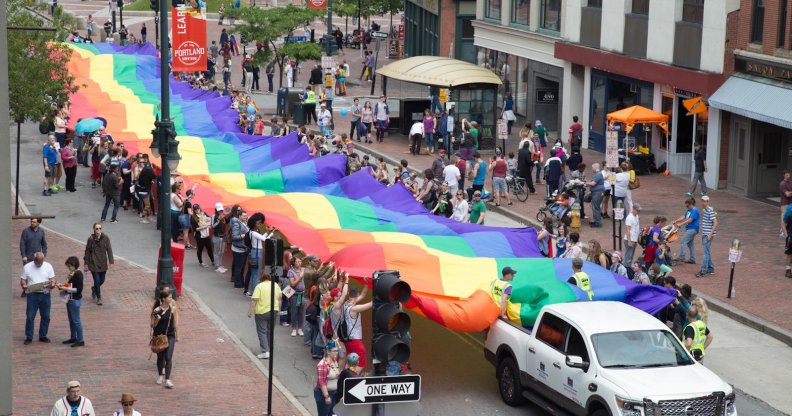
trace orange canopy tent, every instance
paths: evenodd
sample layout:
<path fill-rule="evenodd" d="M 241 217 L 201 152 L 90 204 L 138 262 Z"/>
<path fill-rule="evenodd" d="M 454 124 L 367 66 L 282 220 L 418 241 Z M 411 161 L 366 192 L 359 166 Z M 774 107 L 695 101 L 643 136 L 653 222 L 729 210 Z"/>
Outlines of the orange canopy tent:
<path fill-rule="evenodd" d="M 668 123 L 669 117 L 666 115 L 637 105 L 607 114 L 607 119 L 610 127 L 612 128 L 614 123 L 619 122 L 625 124 L 625 131 L 628 135 L 636 124 L 656 124 L 663 129 L 663 131 L 668 135 Z"/>

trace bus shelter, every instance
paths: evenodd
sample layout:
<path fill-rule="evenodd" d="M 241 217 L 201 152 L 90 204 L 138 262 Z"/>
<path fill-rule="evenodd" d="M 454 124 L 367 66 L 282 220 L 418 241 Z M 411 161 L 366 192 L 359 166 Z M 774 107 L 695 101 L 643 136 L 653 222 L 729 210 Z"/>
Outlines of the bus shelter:
<path fill-rule="evenodd" d="M 455 131 L 460 130 L 462 118 L 479 123 L 480 135 L 479 148 L 485 150 L 495 148 L 496 124 L 498 116 L 496 99 L 498 88 L 502 83 L 499 77 L 490 70 L 465 61 L 435 56 L 417 56 L 400 60 L 381 67 L 375 72 L 383 77 L 383 94 L 386 94 L 387 78 L 449 90 L 445 105 L 453 108 L 455 117 Z M 416 115 L 431 107 L 426 102 L 419 104 L 424 108 L 414 108 L 402 113 L 403 118 L 408 114 Z M 414 120 L 402 120 L 411 124 Z"/>

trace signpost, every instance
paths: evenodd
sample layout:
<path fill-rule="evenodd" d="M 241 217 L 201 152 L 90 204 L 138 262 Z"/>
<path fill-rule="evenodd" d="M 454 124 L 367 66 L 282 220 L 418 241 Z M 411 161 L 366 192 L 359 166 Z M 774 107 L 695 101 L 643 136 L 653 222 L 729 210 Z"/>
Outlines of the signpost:
<path fill-rule="evenodd" d="M 507 137 L 507 121 L 504 119 L 497 119 L 497 136 L 502 142 L 502 151 L 505 153 L 506 144 L 505 144 Z"/>
<path fill-rule="evenodd" d="M 614 168 L 618 167 L 618 131 L 610 130 L 606 132 L 606 167 L 610 168 Z"/>
<path fill-rule="evenodd" d="M 389 36 L 387 32 L 376 31 L 372 31 L 374 32 L 371 32 L 371 37 L 375 39 L 387 39 Z"/>
<path fill-rule="evenodd" d="M 364 378 L 348 378 L 344 380 L 343 391 L 343 403 L 346 405 L 358 405 L 380 403 L 414 402 L 420 400 L 421 386 L 421 379 L 420 375 L 405 375 L 402 376 L 368 377 Z"/>
<path fill-rule="evenodd" d="M 730 273 L 728 289 L 727 298 L 733 298 L 735 290 L 733 285 L 733 281 L 735 268 L 736 263 L 740 262 L 742 253 L 741 244 L 740 239 L 736 239 L 732 241 L 732 245 L 729 250 L 729 260 L 731 263 L 731 269 Z"/>
<path fill-rule="evenodd" d="M 338 65 L 334 58 L 331 56 L 322 56 L 321 61 L 322 70 L 323 69 L 332 69 L 337 67 Z"/>

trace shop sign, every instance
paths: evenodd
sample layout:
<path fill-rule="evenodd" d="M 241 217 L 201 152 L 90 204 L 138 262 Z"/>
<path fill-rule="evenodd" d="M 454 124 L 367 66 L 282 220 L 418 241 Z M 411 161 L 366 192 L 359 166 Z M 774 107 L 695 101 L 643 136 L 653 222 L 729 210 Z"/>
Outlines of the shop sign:
<path fill-rule="evenodd" d="M 498 121 L 497 119 L 497 138 L 501 140 L 505 140 L 508 138 L 507 129 L 507 121 L 503 119 L 499 119 Z"/>
<path fill-rule="evenodd" d="M 606 150 L 605 154 L 606 158 L 606 167 L 611 168 L 615 168 L 619 166 L 618 161 L 618 131 L 610 130 L 606 132 Z"/>
<path fill-rule="evenodd" d="M 768 62 L 755 60 L 746 59 L 745 57 L 736 57 L 736 70 L 747 73 L 767 78 L 788 82 L 792 82 L 792 67 L 789 67 Z"/>
<path fill-rule="evenodd" d="M 536 89 L 536 103 L 541 104 L 558 104 L 558 89 Z"/>

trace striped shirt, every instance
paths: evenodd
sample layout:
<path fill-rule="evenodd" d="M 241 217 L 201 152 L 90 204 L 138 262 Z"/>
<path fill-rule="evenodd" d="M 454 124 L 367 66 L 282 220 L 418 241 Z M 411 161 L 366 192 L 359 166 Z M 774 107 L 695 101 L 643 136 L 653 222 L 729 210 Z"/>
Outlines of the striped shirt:
<path fill-rule="evenodd" d="M 712 207 L 710 207 L 701 210 L 702 214 L 700 227 L 701 229 L 702 236 L 707 236 L 711 234 L 713 237 L 717 235 L 717 230 L 713 230 L 713 226 L 715 221 L 717 217 L 717 214 Z"/>

